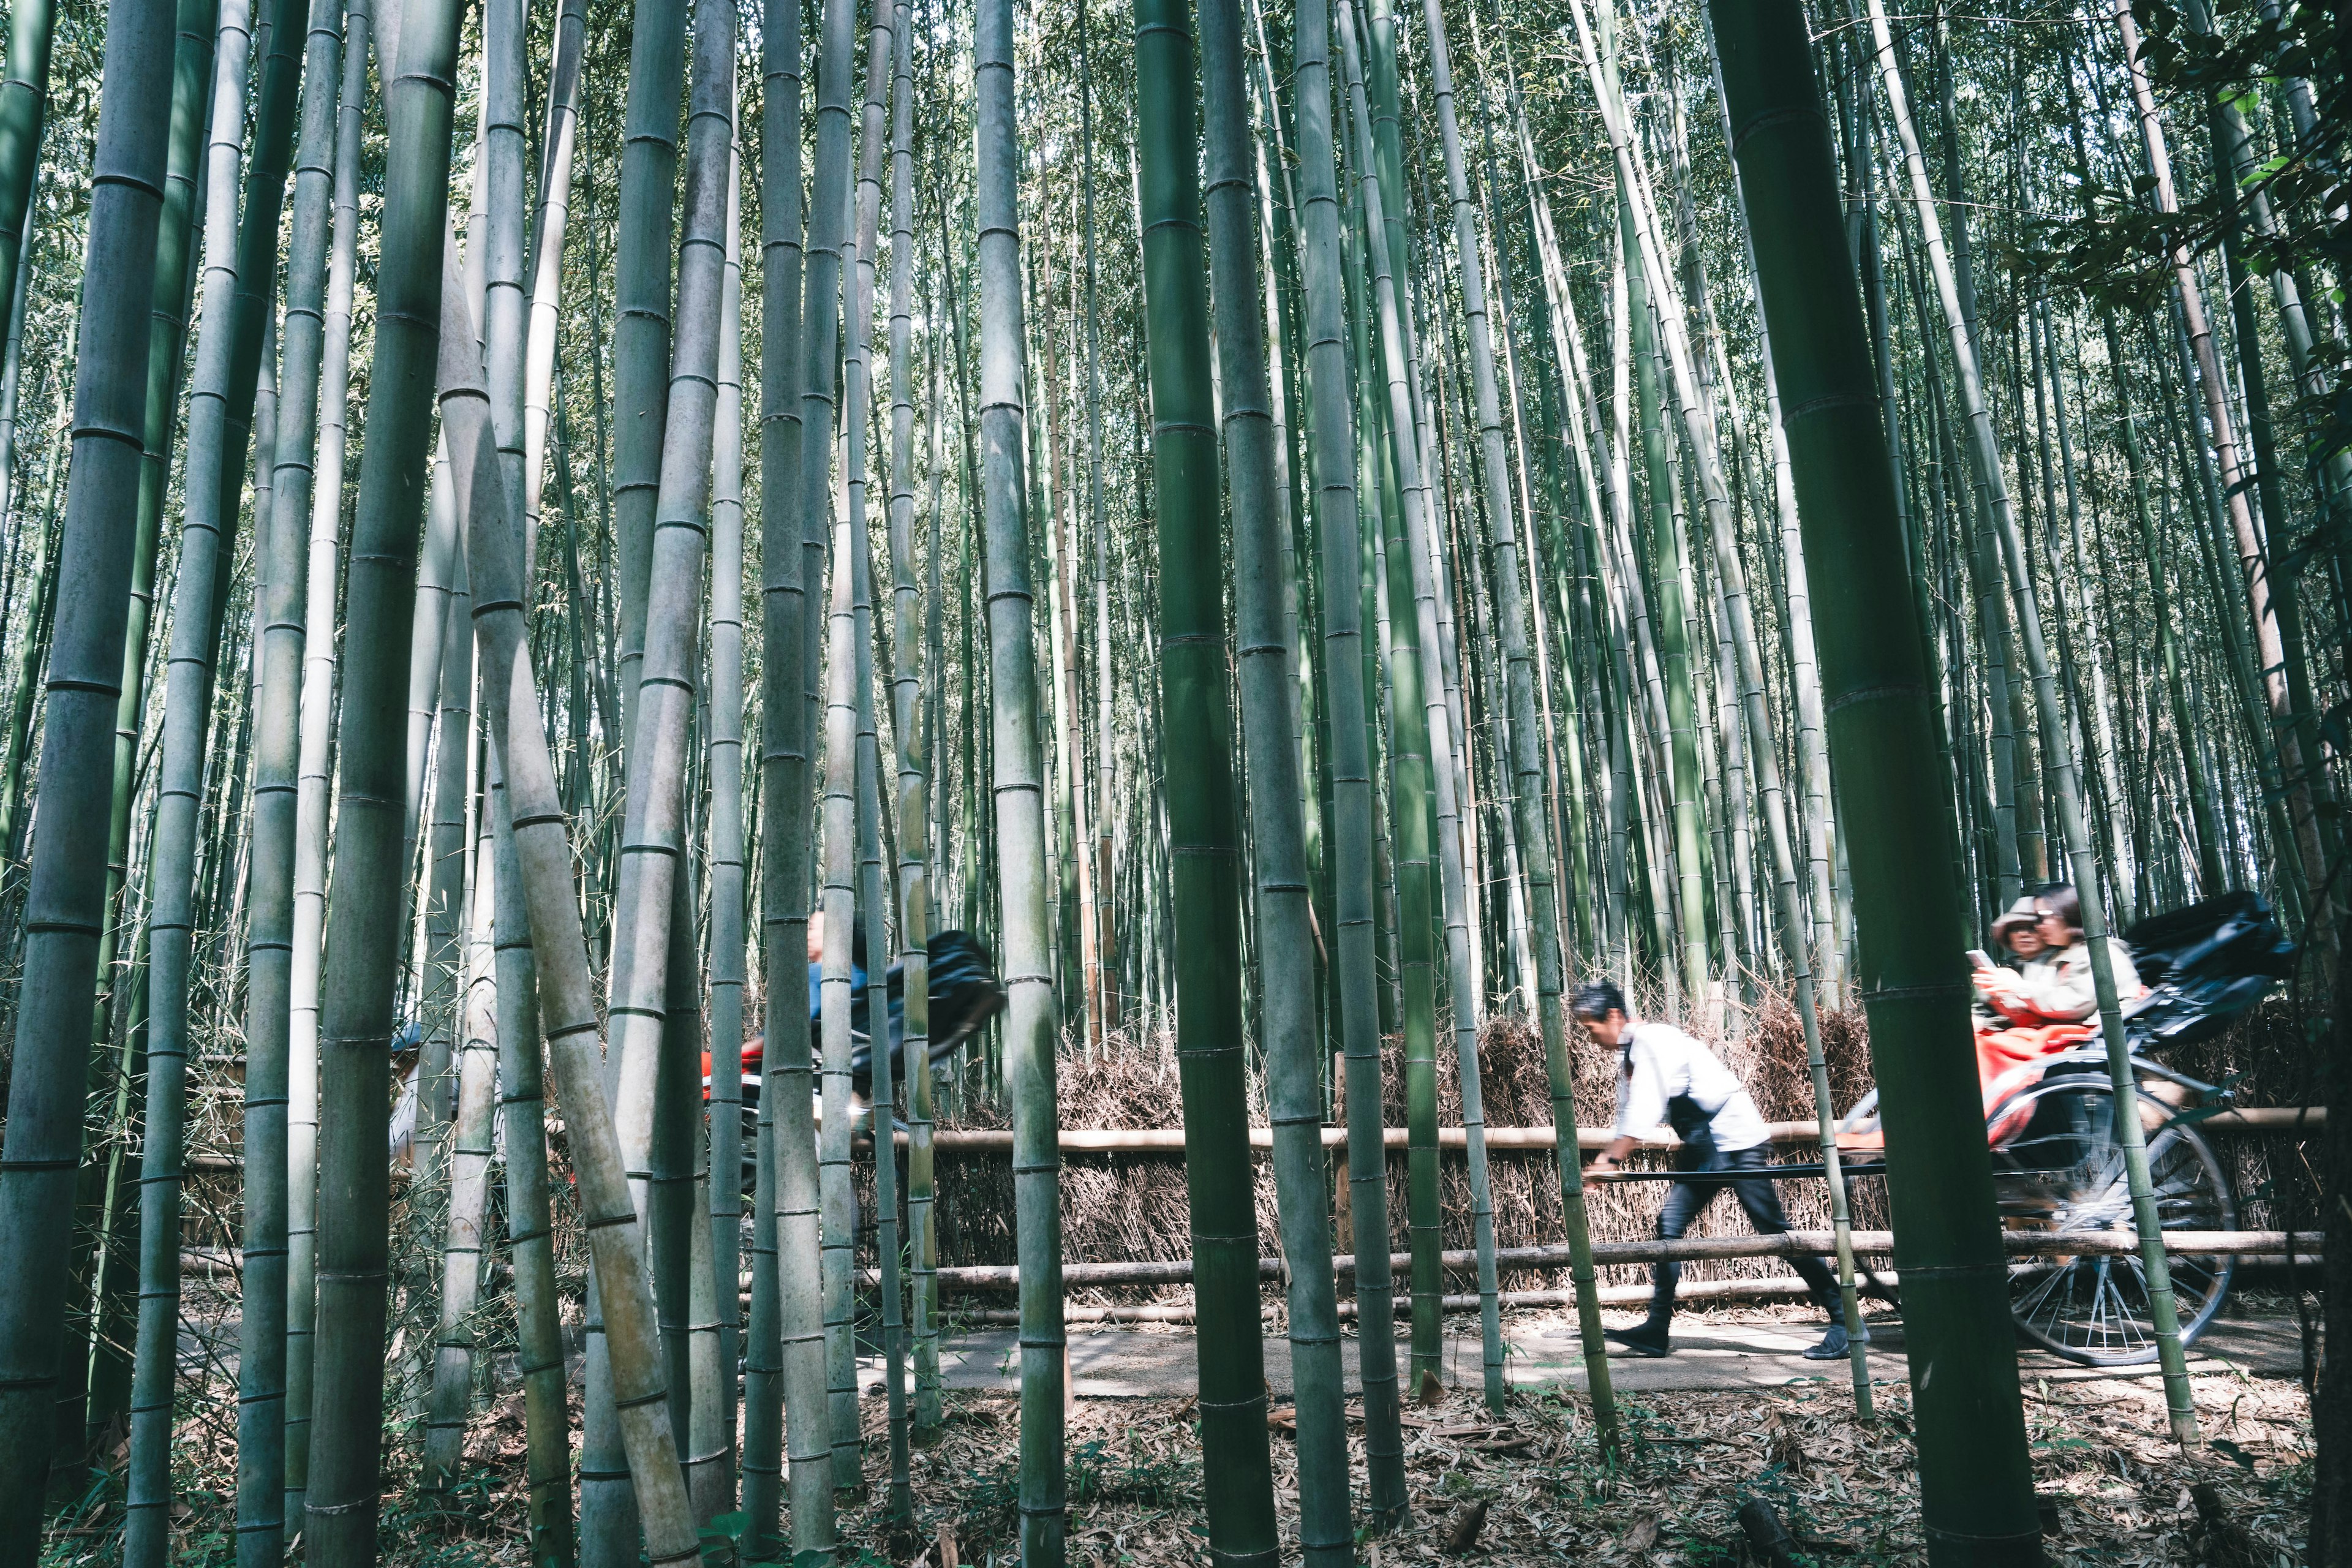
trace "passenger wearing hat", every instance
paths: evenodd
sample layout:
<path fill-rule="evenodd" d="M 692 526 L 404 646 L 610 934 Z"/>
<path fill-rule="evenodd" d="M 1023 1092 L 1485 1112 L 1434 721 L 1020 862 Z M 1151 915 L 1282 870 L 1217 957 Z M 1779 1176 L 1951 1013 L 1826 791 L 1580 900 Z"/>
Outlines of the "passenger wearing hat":
<path fill-rule="evenodd" d="M 1979 980 L 1973 1005 L 1973 1016 L 1979 1032 L 2006 1028 L 2009 1019 L 1991 1003 L 1992 987 L 2014 984 L 2025 970 L 2046 963 L 2047 947 L 2039 931 L 2041 918 L 2035 896 L 2029 894 L 2019 899 L 1990 925 L 1990 941 L 1997 953 L 2012 956 L 2019 962 L 2015 969 L 1979 970 L 1979 975 L 1990 975 L 1990 980 Z"/>
<path fill-rule="evenodd" d="M 1977 1051 L 1986 1115 L 2042 1076 L 2032 1064 L 2085 1042 L 2084 1022 L 2095 1015 L 2097 1004 L 2089 947 L 2082 931 L 2080 897 L 2070 884 L 2052 883 L 2019 900 L 1994 923 L 1992 937 L 2023 961 L 2021 968 L 1980 967 L 1974 972 Z M 2120 942 L 2107 938 L 2118 999 L 2129 1001 L 2144 991 L 2128 951 Z M 2007 1121 L 1992 1130 L 1996 1139 L 2009 1131 Z"/>
<path fill-rule="evenodd" d="M 2026 961 L 2020 970 L 1984 969 L 1975 972 L 1981 1008 L 2001 1021 L 2032 1026 L 2079 1022 L 2088 1018 L 2097 1010 L 2089 945 L 2083 936 L 2079 894 L 2071 884 L 2053 883 L 2021 900 L 1994 924 L 1993 934 Z M 2106 938 L 2118 998 L 2129 1000 L 2143 990 L 2127 947 L 2112 937 Z"/>

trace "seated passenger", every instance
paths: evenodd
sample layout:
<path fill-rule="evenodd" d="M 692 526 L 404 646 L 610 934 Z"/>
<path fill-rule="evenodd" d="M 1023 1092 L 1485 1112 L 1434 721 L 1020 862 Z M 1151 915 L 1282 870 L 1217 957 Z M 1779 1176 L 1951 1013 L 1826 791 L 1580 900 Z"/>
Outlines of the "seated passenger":
<path fill-rule="evenodd" d="M 1993 937 L 2025 962 L 2016 970 L 1996 967 L 1976 969 L 1976 1044 L 1984 1110 L 1989 1118 L 2003 1101 L 2042 1078 L 2037 1062 L 2097 1038 L 2097 1002 L 2089 944 L 2084 940 L 2079 897 L 2071 884 L 2054 883 L 2019 901 L 1994 924 Z M 2129 952 L 2111 937 L 2108 943 L 2118 1001 L 2130 1001 L 2143 991 Z M 2022 1111 L 2005 1116 L 1988 1131 L 1995 1142 L 2013 1132 Z"/>
<path fill-rule="evenodd" d="M 1998 968 L 1976 971 L 1980 1028 L 2076 1022 L 2091 1018 L 2097 1006 L 2089 945 L 2084 940 L 2079 896 L 2072 885 L 2055 882 L 2020 900 L 1994 924 L 1994 940 L 2003 942 L 2025 962 L 2017 972 Z M 2129 952 L 2121 942 L 2106 938 L 2118 1000 L 2130 1001 L 2143 991 Z"/>

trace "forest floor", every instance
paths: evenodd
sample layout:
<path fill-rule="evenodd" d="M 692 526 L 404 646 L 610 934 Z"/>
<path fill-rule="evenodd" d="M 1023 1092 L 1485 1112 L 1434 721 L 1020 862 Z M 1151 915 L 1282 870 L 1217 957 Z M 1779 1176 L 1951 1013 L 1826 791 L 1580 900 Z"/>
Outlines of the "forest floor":
<path fill-rule="evenodd" d="M 1893 1333 L 1876 1366 L 1876 1421 L 1859 1423 L 1842 1363 L 1807 1363 L 1788 1352 L 1814 1337 L 1808 1313 L 1755 1305 L 1695 1311 L 1677 1322 L 1685 1351 L 1663 1363 L 1617 1362 L 1629 1442 L 1617 1464 L 1602 1462 L 1584 1394 L 1566 1380 L 1527 1379 L 1497 1417 L 1480 1400 L 1475 1319 L 1448 1328 L 1468 1337 L 1434 1403 L 1409 1402 L 1404 1436 L 1412 1517 L 1403 1529 L 1362 1544 L 1363 1563 L 1572 1562 L 1610 1566 L 1742 1563 L 1735 1510 L 1751 1495 L 1770 1501 L 1816 1564 L 1923 1563 L 1910 1403 Z M 2187 1457 L 2169 1440 L 2160 1384 L 2150 1375 L 2113 1376 L 2029 1360 L 2023 1368 L 2028 1430 L 2052 1563 L 2284 1568 L 2299 1558 L 2313 1468 L 2308 1407 L 2295 1373 L 2294 1324 L 2281 1302 L 2246 1301 L 2209 1337 L 2194 1380 L 2206 1445 Z M 1070 1562 L 1078 1568 L 1195 1564 L 1206 1560 L 1195 1402 L 1188 1395 L 1112 1396 L 1086 1375 L 1088 1333 L 1074 1333 L 1075 1396 L 1067 1420 Z M 1001 1387 L 950 1388 L 940 1439 L 911 1456 L 916 1530 L 885 1529 L 887 1442 L 879 1377 L 867 1375 L 868 1485 L 840 1521 L 846 1563 L 991 1568 L 1014 1561 L 1018 1396 Z M 457 1496 L 436 1504 L 416 1495 L 414 1443 L 404 1436 L 386 1447 L 382 1561 L 397 1568 L 522 1568 L 526 1563 L 520 1394 L 507 1390 L 478 1412 Z M 179 1447 L 176 1561 L 189 1568 L 226 1568 L 234 1562 L 234 1392 L 216 1356 L 192 1380 Z M 110 1565 L 120 1559 L 120 1469 L 61 1520 L 44 1555 L 45 1568 Z M 1296 1560 L 1297 1465 L 1282 1378 L 1276 1379 L 1274 1462 L 1288 1560 Z M 1560 1321 L 1554 1312 L 1508 1317 L 1505 1329 L 1528 1374 Z M 1157 1342 L 1147 1360 L 1190 1370 L 1190 1332 L 1127 1331 L 1115 1342 Z M 1730 1371 L 1723 1346 L 1768 1364 L 1710 1382 L 1707 1366 Z M 967 1361 L 996 1373 L 994 1342 Z M 1361 1475 L 1361 1424 L 1350 1422 L 1356 1475 Z M 713 1539 L 712 1563 L 729 1562 L 729 1542 Z M 1658 1384 L 1654 1369 L 1676 1370 L 1680 1386 Z"/>

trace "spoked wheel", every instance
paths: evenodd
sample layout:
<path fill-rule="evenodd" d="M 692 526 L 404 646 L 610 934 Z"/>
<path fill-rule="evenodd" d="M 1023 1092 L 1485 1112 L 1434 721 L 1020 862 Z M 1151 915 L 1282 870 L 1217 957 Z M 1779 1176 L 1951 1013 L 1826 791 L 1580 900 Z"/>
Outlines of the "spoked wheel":
<path fill-rule="evenodd" d="M 2013 1230 L 2133 1235 L 2133 1216 L 2111 1083 L 2095 1076 L 2047 1078 L 2000 1104 L 1990 1121 L 2007 1134 L 1991 1152 L 2004 1226 Z M 2012 1258 L 2010 1270 L 2011 1309 L 2018 1327 L 2029 1339 L 2082 1365 L 2116 1365 L 2154 1361 L 2158 1351 L 2144 1266 L 2136 1253 Z M 2227 1182 L 2209 1146 L 2190 1125 L 2172 1120 L 2173 1109 L 2141 1089 L 2137 1095 L 2159 1221 L 2165 1230 L 2208 1231 L 2235 1228 L 2235 1206 Z M 2219 1311 L 2231 1283 L 2235 1259 L 2172 1255 L 2169 1269 L 2182 1342 L 2192 1342 Z"/>

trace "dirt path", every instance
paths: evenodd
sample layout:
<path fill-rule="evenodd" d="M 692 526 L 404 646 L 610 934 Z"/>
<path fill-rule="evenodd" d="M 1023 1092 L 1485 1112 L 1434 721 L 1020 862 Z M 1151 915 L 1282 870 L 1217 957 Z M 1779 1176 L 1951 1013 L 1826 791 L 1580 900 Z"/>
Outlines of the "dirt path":
<path fill-rule="evenodd" d="M 1664 1359 L 1612 1358 L 1615 1384 L 1629 1391 L 1711 1391 L 1848 1381 L 1847 1363 L 1808 1361 L 1800 1353 L 1821 1337 L 1818 1321 L 1727 1314 L 1696 1314 L 1677 1321 L 1674 1354 Z M 1075 1394 L 1081 1399 L 1175 1398 L 1196 1393 L 1194 1336 L 1185 1328 L 1080 1325 L 1071 1329 L 1068 1352 Z M 2291 1378 L 2299 1374 L 2301 1352 L 2296 1325 L 2291 1319 L 2216 1321 L 2190 1352 L 2194 1373 Z M 1572 1317 L 1528 1317 L 1506 1325 L 1507 1376 L 1514 1386 L 1584 1385 L 1586 1381 Z M 946 1339 L 941 1347 L 943 1380 L 952 1389 L 1015 1391 L 1018 1386 L 1017 1330 L 1007 1328 L 970 1331 Z M 1478 1387 L 1482 1377 L 1481 1347 L 1475 1319 L 1448 1319 L 1441 1376 L 1448 1387 Z M 2021 1368 L 2029 1380 L 2068 1382 L 2096 1378 L 2158 1378 L 2155 1365 L 2116 1370 L 2079 1367 L 2038 1350 L 2021 1350 Z M 1907 1377 L 1901 1325 L 1890 1317 L 1874 1318 L 1871 1368 L 1874 1383 L 1901 1383 Z M 1265 1342 L 1266 1377 L 1278 1394 L 1291 1386 L 1287 1339 L 1270 1336 Z M 878 1389 L 883 1371 L 878 1357 L 862 1362 L 864 1381 Z M 1352 1338 L 1343 1345 L 1348 1380 L 1357 1380 L 1358 1345 Z M 1408 1344 L 1400 1338 L 1399 1366 L 1409 1366 Z"/>

